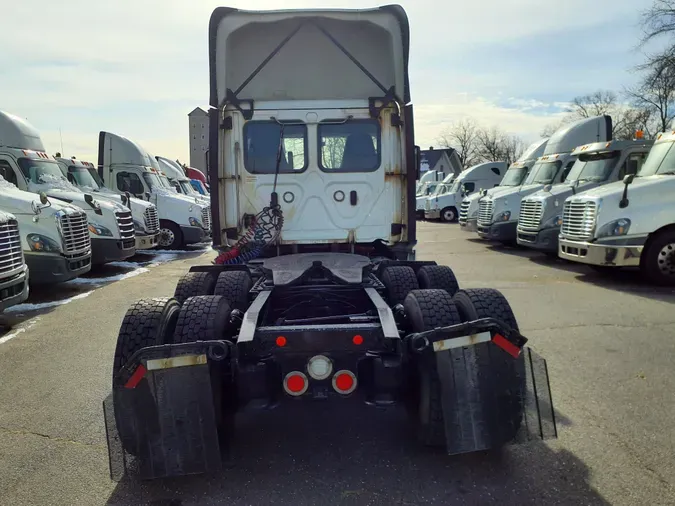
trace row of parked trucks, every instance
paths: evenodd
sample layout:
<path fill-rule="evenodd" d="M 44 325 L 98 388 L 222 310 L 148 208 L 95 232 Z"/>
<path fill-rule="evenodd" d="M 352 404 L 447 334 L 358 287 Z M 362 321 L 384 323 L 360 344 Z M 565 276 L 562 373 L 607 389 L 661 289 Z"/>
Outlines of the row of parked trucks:
<path fill-rule="evenodd" d="M 0 111 L 0 310 L 25 301 L 29 293 L 29 285 L 62 283 L 89 272 L 93 266 L 127 259 L 140 250 L 155 248 L 173 249 L 207 240 L 211 235 L 211 220 L 209 196 L 200 194 L 192 184 L 179 164 L 160 157 L 154 157 L 133 141 L 109 132 L 100 132 L 98 165 L 72 158 L 48 154 L 37 130 L 22 118 Z"/>
<path fill-rule="evenodd" d="M 604 115 L 583 119 L 562 127 L 551 136 L 530 146 L 521 157 L 508 168 L 501 180 L 489 177 L 490 171 L 499 176 L 500 165 L 496 162 L 482 164 L 468 169 L 455 178 L 451 186 L 443 182 L 429 195 L 422 195 L 418 184 L 417 209 L 420 218 L 420 199 L 425 204 L 424 218 L 454 221 L 458 195 L 463 197 L 458 214 L 460 227 L 467 232 L 476 232 L 482 239 L 535 249 L 549 255 L 585 264 L 602 271 L 616 267 L 639 267 L 647 279 L 656 284 L 675 285 L 675 220 L 672 216 L 672 199 L 669 189 L 675 173 L 675 152 L 671 153 L 675 138 L 675 130 L 659 134 L 655 140 L 645 139 L 642 132 L 637 132 L 632 140 L 612 140 L 612 117 Z"/>

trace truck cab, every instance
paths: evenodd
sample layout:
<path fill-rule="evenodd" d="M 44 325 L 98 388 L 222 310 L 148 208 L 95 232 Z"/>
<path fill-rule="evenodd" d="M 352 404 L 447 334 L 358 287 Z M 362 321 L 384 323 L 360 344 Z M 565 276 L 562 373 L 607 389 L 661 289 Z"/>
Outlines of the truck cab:
<path fill-rule="evenodd" d="M 571 196 L 564 201 L 562 213 L 562 225 L 559 238 L 559 257 L 568 260 L 586 264 L 603 269 L 623 267 L 639 267 L 646 279 L 655 284 L 675 286 L 675 222 L 672 211 L 675 201 L 675 131 L 669 131 L 658 135 L 649 154 L 635 176 L 627 174 L 624 179 Z"/>
<path fill-rule="evenodd" d="M 21 234 L 18 221 L 15 216 L 0 210 L 0 314 L 7 308 L 25 301 L 29 294 L 29 272 L 24 257 L 21 241 Z"/>
<path fill-rule="evenodd" d="M 461 230 L 471 232 L 477 231 L 477 218 L 479 206 L 479 201 L 483 196 L 488 195 L 493 196 L 505 189 L 510 189 L 522 185 L 537 159 L 543 155 L 548 139 L 546 138 L 530 145 L 523 153 L 519 159 L 511 164 L 503 178 L 497 187 L 482 190 L 469 195 L 464 198 L 460 207 L 459 222 Z"/>
<path fill-rule="evenodd" d="M 117 192 L 105 187 L 91 162 L 57 156 L 56 159 L 64 175 L 68 178 L 69 182 L 83 191 L 90 193 L 99 200 L 112 202 L 126 207 L 131 211 L 135 233 L 135 244 L 136 250 L 142 250 L 154 248 L 157 244 L 159 233 L 159 221 L 156 206 L 146 201 Z"/>
<path fill-rule="evenodd" d="M 105 186 L 115 191 L 128 192 L 134 197 L 151 202 L 156 206 L 160 224 L 159 247 L 167 249 L 176 249 L 190 244 L 201 243 L 211 237 L 211 217 L 210 208 L 200 199 L 179 194 L 174 190 L 154 157 L 142 147 L 128 138 L 113 133 L 101 131 L 99 135 L 98 173 Z"/>
<path fill-rule="evenodd" d="M 203 202 L 205 205 L 209 205 L 209 199 L 205 197 L 195 190 L 181 165 L 177 162 L 161 156 L 157 156 L 155 157 L 163 173 L 167 177 L 169 181 L 176 189 L 178 193 L 189 197 L 196 198 Z"/>
<path fill-rule="evenodd" d="M 473 193 L 478 193 L 482 190 L 492 188 L 498 185 L 507 170 L 507 163 L 498 161 L 478 164 L 460 173 L 454 180 L 453 184 L 443 193 L 427 198 L 425 209 L 425 219 L 440 219 L 446 222 L 456 221 L 459 214 L 458 210 L 464 197 Z"/>
<path fill-rule="evenodd" d="M 564 182 L 578 156 L 572 154 L 576 147 L 591 142 L 611 141 L 612 132 L 611 117 L 605 116 L 586 118 L 562 127 L 549 138 L 543 155 L 539 158 L 522 185 L 495 195 L 487 195 L 479 201 L 479 209 L 477 221 L 477 233 L 481 238 L 514 245 L 517 241 L 517 227 L 522 199 L 540 190 L 545 186 Z"/>
<path fill-rule="evenodd" d="M 0 160 L 0 209 L 12 214 L 17 223 L 20 236 L 20 243 L 24 258 L 29 271 L 31 285 L 44 285 L 65 282 L 91 271 L 91 244 L 87 214 L 78 207 L 56 199 L 51 199 L 44 193 L 39 195 L 21 190 L 4 178 L 14 178 L 14 173 L 10 165 Z"/>
<path fill-rule="evenodd" d="M 59 165 L 54 158 L 46 153 L 38 131 L 26 121 L 16 116 L 0 111 L 0 165 L 4 166 L 7 180 L 22 190 L 38 194 L 43 191 L 50 199 L 73 204 L 87 213 L 92 250 L 91 261 L 94 265 L 123 260 L 135 255 L 135 236 L 131 212 L 127 208 L 107 201 L 95 199 L 92 194 L 84 192 L 69 182 L 63 174 Z"/>
<path fill-rule="evenodd" d="M 629 141 L 616 141 L 593 143 L 577 147 L 572 153 L 577 159 L 565 181 L 560 184 L 546 187 L 522 200 L 517 231 L 517 241 L 519 245 L 539 250 L 549 254 L 558 255 L 558 238 L 563 218 L 562 207 L 567 197 L 580 194 L 597 187 L 620 181 L 628 174 L 636 174 L 645 161 L 654 141 L 641 138 Z"/>
<path fill-rule="evenodd" d="M 452 182 L 456 176 L 453 172 L 442 179 L 443 180 L 433 181 L 427 181 L 420 184 L 416 198 L 416 217 L 419 219 L 423 219 L 427 203 L 429 197 L 437 195 L 441 190 L 445 191 L 449 191 Z M 434 171 L 438 175 L 443 175 L 443 173 Z"/>

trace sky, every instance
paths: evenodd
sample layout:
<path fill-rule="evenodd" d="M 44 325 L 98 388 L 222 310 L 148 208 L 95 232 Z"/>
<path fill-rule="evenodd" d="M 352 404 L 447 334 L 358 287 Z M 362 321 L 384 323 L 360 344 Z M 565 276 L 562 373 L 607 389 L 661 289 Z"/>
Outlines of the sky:
<path fill-rule="evenodd" d="M 247 9 L 269 9 L 307 7 L 365 8 L 381 4 L 350 0 L 317 2 L 309 1 L 233 0 L 223 3 L 210 0 L 117 0 L 113 2 L 92 2 L 88 0 L 25 0 L 12 5 L 12 22 L 5 22 L 0 33 L 0 66 L 0 109 L 25 118 L 40 131 L 47 150 L 96 162 L 99 130 L 107 130 L 134 139 L 153 154 L 188 161 L 189 143 L 187 114 L 197 106 L 207 106 L 209 95 L 208 54 L 208 20 L 214 8 L 222 5 Z M 638 49 L 640 12 L 647 4 L 636 0 L 573 0 L 546 2 L 539 0 L 399 0 L 409 16 L 411 33 L 410 78 L 415 115 L 416 143 L 424 148 L 436 145 L 439 134 L 453 122 L 469 116 L 485 126 L 495 125 L 530 142 L 538 138 L 543 127 L 558 120 L 570 98 L 602 89 L 620 91 L 638 80 L 632 69 L 642 58 Z"/>

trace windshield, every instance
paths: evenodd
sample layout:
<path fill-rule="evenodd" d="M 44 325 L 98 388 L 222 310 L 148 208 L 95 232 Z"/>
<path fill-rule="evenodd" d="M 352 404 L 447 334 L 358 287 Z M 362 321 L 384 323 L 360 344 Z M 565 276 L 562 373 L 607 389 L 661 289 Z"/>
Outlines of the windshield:
<path fill-rule="evenodd" d="M 665 175 L 675 174 L 675 150 L 672 148 L 675 143 L 669 142 L 655 144 L 652 148 L 646 160 L 637 175 L 643 177 L 660 174 Z"/>
<path fill-rule="evenodd" d="M 613 152 L 596 153 L 592 153 L 580 155 L 579 159 L 575 163 L 566 180 L 567 181 L 605 181 L 610 175 L 619 160 L 620 151 L 611 151 Z"/>
<path fill-rule="evenodd" d="M 179 183 L 183 191 L 186 195 L 189 195 L 197 193 L 192 186 L 189 181 L 179 181 Z"/>
<path fill-rule="evenodd" d="M 74 186 L 67 180 L 57 162 L 46 160 L 37 160 L 26 158 L 20 158 L 18 161 L 19 166 L 30 187 L 46 185 L 53 189 L 56 188 L 71 191 L 81 192 L 78 188 Z"/>
<path fill-rule="evenodd" d="M 75 166 L 70 166 L 68 169 L 69 176 L 69 180 L 79 187 L 85 187 L 90 188 L 94 190 L 99 190 L 103 187 L 98 182 L 91 174 L 87 168 Z"/>
<path fill-rule="evenodd" d="M 504 177 L 499 186 L 505 187 L 516 186 L 520 185 L 528 174 L 528 169 L 527 165 L 522 167 L 512 168 L 508 169 Z"/>
<path fill-rule="evenodd" d="M 448 192 L 451 193 L 456 193 L 460 191 L 462 180 L 458 179 L 457 179 L 449 190 Z"/>
<path fill-rule="evenodd" d="M 164 189 L 164 185 L 160 182 L 160 178 L 156 174 L 144 172 L 143 177 L 147 185 L 153 190 Z"/>
<path fill-rule="evenodd" d="M 444 184 L 439 184 L 436 188 L 434 192 L 431 194 L 436 195 L 440 195 L 446 193 L 450 190 L 450 185 Z"/>
<path fill-rule="evenodd" d="M 562 164 L 561 160 L 550 162 L 540 162 L 535 165 L 523 184 L 525 185 L 532 184 L 550 184 L 554 180 L 556 175 Z"/>

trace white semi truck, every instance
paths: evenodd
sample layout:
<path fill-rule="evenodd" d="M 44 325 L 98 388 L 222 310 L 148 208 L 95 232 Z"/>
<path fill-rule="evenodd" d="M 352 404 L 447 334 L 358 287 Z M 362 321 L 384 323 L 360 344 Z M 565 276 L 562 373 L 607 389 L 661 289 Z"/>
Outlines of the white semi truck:
<path fill-rule="evenodd" d="M 29 271 L 30 285 L 42 285 L 59 283 L 71 280 L 91 270 L 91 245 L 87 214 L 80 208 L 56 199 L 50 199 L 43 192 L 39 195 L 21 190 L 4 178 L 14 178 L 14 172 L 7 160 L 0 156 L 0 208 L 14 216 L 17 222 L 20 235 L 20 243 Z"/>
<path fill-rule="evenodd" d="M 639 267 L 648 281 L 661 285 L 675 285 L 675 220 L 673 213 L 675 206 L 675 131 L 669 131 L 658 135 L 646 160 L 635 176 L 628 173 L 623 180 L 568 197 L 563 204 L 562 223 L 559 239 L 559 256 L 565 259 L 590 265 L 604 270 L 619 267 Z"/>
<path fill-rule="evenodd" d="M 128 208 L 111 202 L 95 199 L 92 194 L 84 192 L 67 181 L 55 159 L 46 152 L 38 131 L 22 118 L 0 111 L 0 161 L 4 161 L 10 170 L 5 171 L 6 180 L 23 190 L 35 193 L 44 192 L 51 199 L 73 204 L 86 212 L 91 240 L 91 261 L 94 265 L 127 259 L 135 254 L 135 236 L 132 215 Z"/>
<path fill-rule="evenodd" d="M 511 164 L 503 178 L 497 187 L 483 190 L 472 194 L 464 198 L 461 205 L 459 215 L 459 222 L 461 230 L 471 232 L 477 231 L 477 220 L 479 205 L 479 201 L 483 196 L 488 195 L 494 198 L 497 194 L 505 189 L 509 190 L 515 187 L 522 185 L 538 158 L 543 155 L 548 139 L 549 138 L 545 138 L 530 145 L 523 153 L 519 159 Z"/>
<path fill-rule="evenodd" d="M 507 162 L 499 161 L 476 164 L 465 170 L 458 175 L 448 190 L 444 193 L 428 197 L 425 207 L 425 219 L 440 219 L 445 222 L 452 222 L 457 220 L 459 214 L 458 210 L 464 197 L 473 193 L 478 193 L 483 189 L 488 189 L 497 186 L 508 169 Z"/>
<path fill-rule="evenodd" d="M 168 249 L 180 248 L 185 245 L 200 243 L 211 238 L 211 208 L 196 198 L 181 195 L 165 185 L 169 182 L 161 182 L 162 174 L 157 160 L 142 147 L 128 138 L 108 132 L 99 133 L 99 146 L 98 167 L 99 175 L 106 186 L 116 191 L 127 192 L 136 197 L 150 201 L 156 206 L 160 221 L 160 232 L 158 243 L 161 248 Z"/>
<path fill-rule="evenodd" d="M 0 210 L 0 313 L 10 307 L 25 301 L 29 294 L 29 271 L 25 261 L 22 247 L 21 234 L 17 218 L 13 215 Z M 3 187 L 0 183 L 0 193 Z"/>
<path fill-rule="evenodd" d="M 572 154 L 575 148 L 586 143 L 612 140 L 612 126 L 611 117 L 605 115 L 580 120 L 569 125 L 562 127 L 549 138 L 543 156 L 539 158 L 522 185 L 494 195 L 487 195 L 479 201 L 479 210 L 477 222 L 477 233 L 481 238 L 509 244 L 517 244 L 517 227 L 521 200 L 546 186 L 563 182 L 570 171 L 577 157 Z"/>
<path fill-rule="evenodd" d="M 594 188 L 622 180 L 628 174 L 636 174 L 644 162 L 653 144 L 652 140 L 641 139 L 629 141 L 613 141 L 588 144 L 576 148 L 572 153 L 577 159 L 565 181 L 560 184 L 546 187 L 522 200 L 517 229 L 517 243 L 522 246 L 535 249 L 551 255 L 558 256 L 558 238 L 563 218 L 563 204 L 568 196 L 581 194 Z"/>
<path fill-rule="evenodd" d="M 92 163 L 75 159 L 56 156 L 55 158 L 64 174 L 72 184 L 82 190 L 95 196 L 98 200 L 109 201 L 126 207 L 131 211 L 135 230 L 136 250 L 144 250 L 153 248 L 157 246 L 159 235 L 159 219 L 156 206 L 149 202 L 110 189 L 104 186 Z"/>
<path fill-rule="evenodd" d="M 154 156 L 163 172 L 179 193 L 188 197 L 198 199 L 206 205 L 209 205 L 210 200 L 195 190 L 191 182 L 178 162 L 172 160 L 161 156 Z"/>
<path fill-rule="evenodd" d="M 437 195 L 442 191 L 449 191 L 452 182 L 456 176 L 453 172 L 442 179 L 443 180 L 435 181 L 429 181 L 422 183 L 416 196 L 416 219 L 423 219 L 425 214 L 427 203 L 429 197 Z M 441 172 L 433 171 L 438 175 L 444 175 Z"/>
<path fill-rule="evenodd" d="M 529 352 L 507 300 L 499 291 L 485 288 L 460 290 L 451 268 L 416 259 L 415 181 L 419 171 L 408 71 L 409 23 L 403 7 L 391 5 L 373 9 L 318 9 L 259 11 L 217 8 L 211 17 L 208 40 L 211 77 L 209 167 L 214 215 L 214 247 L 222 251 L 213 264 L 194 266 L 180 279 L 172 297 L 142 299 L 132 304 L 120 327 L 113 364 L 112 394 L 103 402 L 109 436 L 110 464 L 148 478 L 219 470 L 223 450 L 231 444 L 237 411 L 305 401 L 322 410 L 319 403 L 361 401 L 372 407 L 405 405 L 411 418 L 410 436 L 424 445 L 444 448 L 449 455 L 481 451 L 534 437 L 555 437 L 555 421 L 544 364 Z"/>

